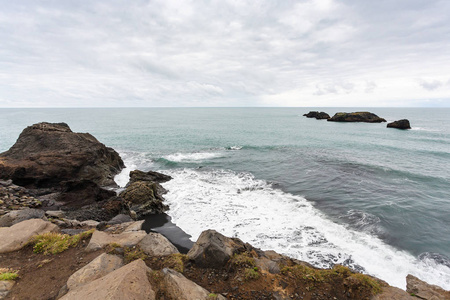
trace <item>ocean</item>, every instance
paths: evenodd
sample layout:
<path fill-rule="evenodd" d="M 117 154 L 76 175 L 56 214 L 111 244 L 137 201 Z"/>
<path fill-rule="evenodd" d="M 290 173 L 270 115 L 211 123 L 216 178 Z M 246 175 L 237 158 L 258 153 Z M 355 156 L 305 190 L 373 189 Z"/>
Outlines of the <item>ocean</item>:
<path fill-rule="evenodd" d="M 406 289 L 406 274 L 412 274 L 432 284 L 450 289 L 450 124 L 450 108 L 178 108 L 88 108 L 56 109 L 0 109 L 0 153 L 10 148 L 25 127 L 38 122 L 67 122 L 74 132 L 89 132 L 103 143 L 119 152 L 127 167 L 116 179 L 118 185 L 125 186 L 130 169 L 155 170 L 171 175 L 174 179 L 162 185 L 170 192 L 164 196 L 171 209 L 167 212 L 173 221 L 195 240 L 203 230 L 214 229 L 228 236 L 236 237 L 264 250 L 271 249 L 320 267 L 330 267 L 334 264 L 343 264 L 365 273 L 379 277 L 392 285 Z M 311 119 L 301 116 L 311 110 L 324 111 L 331 115 L 337 112 L 370 111 L 390 121 L 406 118 L 411 121 L 412 130 L 386 129 L 386 124 L 340 123 Z"/>

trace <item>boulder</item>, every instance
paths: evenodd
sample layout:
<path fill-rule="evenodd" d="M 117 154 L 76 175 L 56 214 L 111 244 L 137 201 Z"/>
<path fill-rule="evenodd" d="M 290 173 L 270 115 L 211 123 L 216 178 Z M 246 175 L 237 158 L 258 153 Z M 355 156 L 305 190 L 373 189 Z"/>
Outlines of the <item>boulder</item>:
<path fill-rule="evenodd" d="M 144 172 L 139 170 L 135 170 L 130 172 L 130 180 L 128 184 L 130 184 L 139 181 L 147 181 L 152 182 L 163 183 L 168 181 L 172 179 L 172 177 L 158 172 L 152 171 Z"/>
<path fill-rule="evenodd" d="M 431 285 L 425 282 L 410 274 L 406 278 L 407 285 L 406 290 L 408 293 L 413 294 L 417 297 L 422 299 L 439 300 L 450 299 L 450 291 L 447 291 L 435 285 Z"/>
<path fill-rule="evenodd" d="M 45 233 L 50 232 L 58 232 L 59 230 L 58 226 L 49 222 L 38 219 L 31 219 L 16 224 L 10 227 L 0 227 L 0 253 L 5 253 L 10 252 L 21 249 L 23 247 L 29 242 L 30 238 L 36 235 Z"/>
<path fill-rule="evenodd" d="M 15 283 L 14 281 L 9 280 L 7 281 L 0 281 L 0 299 L 5 299 L 7 295 L 13 287 Z"/>
<path fill-rule="evenodd" d="M 167 293 L 171 299 L 184 300 L 197 300 L 210 299 L 210 294 L 207 290 L 186 278 L 180 273 L 168 268 L 164 268 L 162 271 L 163 275 L 163 282 L 164 288 Z M 220 295 L 215 299 L 227 299 Z"/>
<path fill-rule="evenodd" d="M 69 291 L 61 300 L 77 300 L 81 299 L 98 300 L 151 300 L 155 299 L 155 294 L 147 278 L 147 272 L 151 271 L 142 260 L 136 260 L 98 279 Z"/>
<path fill-rule="evenodd" d="M 22 186 L 39 188 L 52 187 L 63 181 L 78 180 L 90 180 L 102 186 L 115 185 L 113 178 L 125 166 L 117 152 L 101 143 L 94 137 L 88 133 L 74 133 L 66 123 L 49 123 L 43 122 L 28 127 L 23 130 L 15 144 L 7 151 L 0 154 L 0 179 L 12 179 L 14 183 Z"/>
<path fill-rule="evenodd" d="M 70 276 L 67 282 L 67 289 L 72 290 L 79 286 L 83 285 L 102 277 L 117 269 L 121 268 L 123 265 L 123 260 L 119 256 L 103 253 L 93 260 L 87 265 L 80 269 Z"/>
<path fill-rule="evenodd" d="M 10 211 L 10 212 L 0 217 L 0 227 L 8 227 L 26 220 L 33 219 L 41 219 L 45 217 L 45 212 L 42 210 L 38 209 L 34 209 L 26 208 L 28 209 Z"/>
<path fill-rule="evenodd" d="M 305 116 L 308 118 L 315 118 L 319 120 L 320 119 L 329 119 L 330 117 L 327 113 L 323 112 L 314 111 L 310 111 L 309 113 L 302 115 Z"/>
<path fill-rule="evenodd" d="M 118 214 L 109 221 L 106 223 L 109 225 L 122 224 L 120 223 L 132 222 L 133 220 L 129 215 L 123 214 Z"/>
<path fill-rule="evenodd" d="M 341 112 L 337 113 L 332 117 L 327 120 L 328 121 L 343 122 L 360 122 L 373 123 L 377 123 L 386 122 L 386 120 L 377 116 L 378 115 L 368 112 L 356 112 L 348 113 Z"/>
<path fill-rule="evenodd" d="M 149 233 L 139 242 L 138 246 L 147 254 L 151 256 L 165 256 L 177 253 L 180 253 L 175 246 L 166 238 L 162 235 L 158 233 Z"/>
<path fill-rule="evenodd" d="M 49 210 L 45 212 L 45 214 L 47 217 L 56 218 L 63 218 L 65 217 L 65 213 L 63 211 L 59 210 L 51 211 Z"/>
<path fill-rule="evenodd" d="M 145 231 L 142 230 L 138 231 L 131 231 L 125 232 L 118 234 L 109 234 L 105 232 L 99 231 L 95 231 L 92 236 L 88 245 L 84 251 L 95 251 L 101 249 L 106 246 L 113 243 L 120 245 L 122 247 L 131 247 L 136 245 L 147 235 Z"/>
<path fill-rule="evenodd" d="M 387 124 L 387 128 L 407 129 L 411 129 L 409 120 L 405 119 L 400 119 L 402 120 L 395 121 Z"/>
<path fill-rule="evenodd" d="M 147 215 L 161 213 L 167 210 L 169 208 L 163 203 L 164 199 L 161 195 L 166 191 L 159 183 L 144 181 L 137 181 L 130 184 L 120 195 L 134 212 L 136 212 L 137 217 L 141 218 Z"/>
<path fill-rule="evenodd" d="M 236 253 L 245 250 L 245 244 L 240 239 L 234 238 L 229 238 L 221 234 L 214 230 L 207 230 L 202 232 L 197 241 L 188 253 L 189 259 L 194 261 L 196 265 L 206 268 L 222 268 L 232 257 Z"/>

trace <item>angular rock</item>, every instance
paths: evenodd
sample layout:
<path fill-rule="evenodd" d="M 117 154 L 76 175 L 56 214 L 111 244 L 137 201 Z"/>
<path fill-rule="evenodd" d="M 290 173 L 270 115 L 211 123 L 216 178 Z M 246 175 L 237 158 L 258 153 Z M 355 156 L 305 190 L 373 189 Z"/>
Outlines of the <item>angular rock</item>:
<path fill-rule="evenodd" d="M 130 180 L 128 184 L 128 185 L 135 182 L 140 181 L 147 181 L 159 183 L 163 183 L 168 181 L 172 179 L 172 177 L 158 172 L 152 171 L 144 172 L 139 170 L 135 170 L 130 172 Z"/>
<path fill-rule="evenodd" d="M 119 256 L 103 253 L 93 260 L 88 264 L 74 273 L 69 278 L 67 282 L 67 289 L 72 290 L 80 286 L 86 284 L 104 276 L 117 269 L 121 268 L 123 265 L 123 260 Z"/>
<path fill-rule="evenodd" d="M 387 128 L 407 129 L 411 129 L 410 123 L 409 120 L 405 119 L 400 119 L 402 120 L 395 121 L 387 124 Z"/>
<path fill-rule="evenodd" d="M 245 244 L 240 239 L 234 238 L 229 238 L 221 234 L 214 230 L 207 230 L 202 232 L 197 241 L 188 253 L 188 257 L 195 262 L 196 265 L 206 268 L 222 268 L 230 260 L 233 255 L 245 249 Z"/>
<path fill-rule="evenodd" d="M 163 202 L 164 198 L 161 195 L 166 191 L 162 186 L 157 183 L 153 182 L 141 181 L 137 181 L 130 184 L 120 195 L 128 204 L 130 206 L 130 210 L 132 210 L 136 212 L 138 218 L 141 218 L 147 215 L 152 214 L 161 213 L 167 210 L 168 208 Z"/>
<path fill-rule="evenodd" d="M 314 111 L 310 111 L 309 113 L 302 115 L 305 116 L 308 118 L 315 118 L 319 120 L 320 119 L 329 119 L 330 117 L 327 113 L 323 112 Z"/>
<path fill-rule="evenodd" d="M 162 235 L 158 233 L 149 233 L 138 244 L 141 250 L 142 250 L 147 254 L 151 256 L 165 256 L 173 254 L 179 253 L 176 247 L 166 238 Z"/>
<path fill-rule="evenodd" d="M 163 282 L 165 290 L 172 299 L 183 300 L 197 300 L 209 299 L 209 292 L 204 288 L 189 280 L 180 273 L 168 268 L 164 268 L 162 271 L 163 275 Z M 227 299 L 220 295 L 215 299 Z"/>
<path fill-rule="evenodd" d="M 80 222 L 81 226 L 92 227 L 96 227 L 100 222 L 93 220 L 88 220 Z"/>
<path fill-rule="evenodd" d="M 122 214 L 118 214 L 120 215 L 117 215 L 109 221 L 106 223 L 109 225 L 121 224 L 122 223 L 131 222 L 134 220 L 128 215 Z"/>
<path fill-rule="evenodd" d="M 267 258 L 263 257 L 259 258 L 255 258 L 255 265 L 261 270 L 267 271 L 273 274 L 278 274 L 280 273 L 280 269 L 279 265 L 275 262 Z"/>
<path fill-rule="evenodd" d="M 155 294 L 147 278 L 147 272 L 151 271 L 142 260 L 136 260 L 102 277 L 91 282 L 69 291 L 61 300 L 78 300 L 82 299 L 97 300 L 151 300 L 155 299 Z"/>
<path fill-rule="evenodd" d="M 56 218 L 63 218 L 65 217 L 65 213 L 63 211 L 59 210 L 55 211 L 46 211 L 45 214 L 46 215 L 49 217 Z"/>
<path fill-rule="evenodd" d="M 36 235 L 45 233 L 50 232 L 58 232 L 59 230 L 58 226 L 49 222 L 38 219 L 31 219 L 16 224 L 10 227 L 0 227 L 0 253 L 5 253 L 10 252 L 21 249 L 23 247 L 29 242 L 30 238 Z"/>
<path fill-rule="evenodd" d="M 94 232 L 88 245 L 84 251 L 95 251 L 101 249 L 106 246 L 112 243 L 118 244 L 122 247 L 131 247 L 136 245 L 147 235 L 145 231 L 142 230 L 140 231 L 125 232 L 118 234 L 110 234 L 100 231 L 96 231 Z"/>
<path fill-rule="evenodd" d="M 382 287 L 382 292 L 376 295 L 372 296 L 373 297 L 369 300 L 418 300 L 418 298 L 412 296 L 403 290 L 395 287 L 389 286 L 384 286 L 386 287 Z"/>
<path fill-rule="evenodd" d="M 327 120 L 328 121 L 343 122 L 360 122 L 373 123 L 377 123 L 386 122 L 386 120 L 377 116 L 378 115 L 368 112 L 356 112 L 348 113 L 341 112 L 337 113 L 332 117 Z"/>
<path fill-rule="evenodd" d="M 15 144 L 7 151 L 0 154 L 0 179 L 12 179 L 15 184 L 28 187 L 52 187 L 61 182 L 73 180 L 90 180 L 102 186 L 115 185 L 113 178 L 125 165 L 117 152 L 101 143 L 94 137 L 88 133 L 73 133 L 66 123 L 43 123 L 33 124 L 23 130 Z"/>
<path fill-rule="evenodd" d="M 408 274 L 406 278 L 407 286 L 406 291 L 411 294 L 413 294 L 422 299 L 428 299 L 439 300 L 450 299 L 450 291 L 447 291 L 435 285 L 431 285 L 425 282 L 410 274 Z"/>
<path fill-rule="evenodd" d="M 7 281 L 0 281 L 0 299 L 5 299 L 7 295 L 13 287 L 15 283 L 14 281 L 9 280 Z"/>
<path fill-rule="evenodd" d="M 34 209 L 26 208 L 28 209 L 10 211 L 10 212 L 0 217 L 0 227 L 8 227 L 26 220 L 33 219 L 40 219 L 45 218 L 45 212 L 42 210 L 38 209 Z"/>

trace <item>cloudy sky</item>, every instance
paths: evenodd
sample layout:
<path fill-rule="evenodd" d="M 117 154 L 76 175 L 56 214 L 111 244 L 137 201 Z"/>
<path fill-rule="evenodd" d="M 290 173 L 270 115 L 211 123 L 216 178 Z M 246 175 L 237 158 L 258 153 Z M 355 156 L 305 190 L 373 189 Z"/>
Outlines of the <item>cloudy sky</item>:
<path fill-rule="evenodd" d="M 450 107 L 450 0 L 348 0 L 254 1 L 232 0 L 204 1 L 199 0 L 95 1 L 64 0 L 42 1 L 3 0 L 0 6 L 0 107 L 103 107 L 244 106 L 441 106 Z"/>

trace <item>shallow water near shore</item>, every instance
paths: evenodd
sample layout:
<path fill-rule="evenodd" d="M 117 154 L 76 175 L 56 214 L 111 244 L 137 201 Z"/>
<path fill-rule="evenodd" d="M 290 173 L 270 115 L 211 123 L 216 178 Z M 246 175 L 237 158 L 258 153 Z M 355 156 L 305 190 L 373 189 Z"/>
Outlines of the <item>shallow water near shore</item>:
<path fill-rule="evenodd" d="M 408 117 L 413 128 L 407 131 L 386 128 L 386 124 L 338 123 L 304 118 L 303 114 L 315 108 L 180 108 L 150 109 L 0 109 L 0 151 L 7 150 L 26 126 L 43 121 L 68 123 L 74 132 L 88 132 L 120 153 L 127 167 L 116 179 L 120 185 L 126 184 L 129 170 L 157 170 L 170 175 L 175 179 L 164 184 L 169 191 L 165 197 L 171 208 L 167 213 L 175 224 L 196 240 L 201 231 L 211 228 L 230 236 L 234 236 L 263 249 L 272 249 L 323 267 L 341 263 L 383 279 L 395 286 L 405 288 L 405 276 L 410 273 L 430 283 L 450 289 L 450 171 L 450 109 L 359 108 L 320 108 L 331 115 L 339 111 L 371 111 L 390 121 Z"/>

